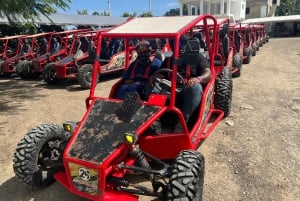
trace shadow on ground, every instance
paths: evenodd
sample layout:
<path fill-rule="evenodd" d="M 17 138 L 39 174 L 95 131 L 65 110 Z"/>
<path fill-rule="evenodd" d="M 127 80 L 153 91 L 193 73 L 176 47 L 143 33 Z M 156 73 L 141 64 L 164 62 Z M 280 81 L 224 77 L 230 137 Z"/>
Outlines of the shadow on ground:
<path fill-rule="evenodd" d="M 57 183 L 55 183 L 47 187 L 39 189 L 28 187 L 20 182 L 20 181 L 15 178 L 17 177 L 12 177 L 12 178 L 6 181 L 2 184 L 0 186 L 0 200 L 11 201 L 17 201 L 15 200 L 24 201 L 46 201 L 44 200 L 51 201 L 63 200 L 68 201 L 82 201 L 87 200 L 80 197 L 72 194 L 65 189 Z"/>

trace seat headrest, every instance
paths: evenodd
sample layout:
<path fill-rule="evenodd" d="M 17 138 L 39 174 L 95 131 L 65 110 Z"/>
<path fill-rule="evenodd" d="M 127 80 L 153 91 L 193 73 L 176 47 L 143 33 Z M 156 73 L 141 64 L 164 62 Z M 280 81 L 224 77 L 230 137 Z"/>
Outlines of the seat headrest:
<path fill-rule="evenodd" d="M 165 58 L 164 52 L 163 54 L 161 51 L 156 51 L 155 59 L 156 58 L 158 59 L 162 62 L 164 62 Z"/>

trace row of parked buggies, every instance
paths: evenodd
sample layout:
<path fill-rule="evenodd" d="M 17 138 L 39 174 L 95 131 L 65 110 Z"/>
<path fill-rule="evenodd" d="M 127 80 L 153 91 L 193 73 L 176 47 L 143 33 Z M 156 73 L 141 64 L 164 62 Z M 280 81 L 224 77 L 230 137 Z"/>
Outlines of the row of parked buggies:
<path fill-rule="evenodd" d="M 197 151 L 201 142 L 207 138 L 222 119 L 230 114 L 232 95 L 233 77 L 241 76 L 242 65 L 249 63 L 260 47 L 268 41 L 263 25 L 232 23 L 226 18 L 219 19 L 210 15 L 194 16 L 158 17 L 135 18 L 111 29 L 103 31 L 78 33 L 72 32 L 63 35 L 59 41 L 65 41 L 65 47 L 69 41 L 81 41 L 81 49 L 72 42 L 70 47 L 66 48 L 66 55 L 52 59 L 51 47 L 45 55 L 34 51 L 31 59 L 27 58 L 17 62 L 16 70 L 19 75 L 25 77 L 33 76 L 35 72 L 42 74 L 47 83 L 55 82 L 59 78 L 77 77 L 82 82 L 82 76 L 86 76 L 87 83 L 81 86 L 91 89 L 86 101 L 87 109 L 81 120 L 65 121 L 62 126 L 55 124 L 42 124 L 30 130 L 18 144 L 14 156 L 13 167 L 17 178 L 27 185 L 34 187 L 43 187 L 57 181 L 74 194 L 92 200 L 139 200 L 139 195 L 156 197 L 161 200 L 202 200 L 205 164 L 203 155 Z M 112 86 L 109 97 L 96 96 L 96 86 L 101 73 L 127 68 L 134 58 L 135 40 L 149 40 L 153 51 L 153 57 L 159 57 L 170 77 L 168 81 L 153 77 L 164 88 L 163 93 L 151 94 L 147 101 L 141 99 L 138 93 L 130 93 L 122 100 L 115 98 L 122 79 Z M 209 60 L 212 77 L 204 88 L 199 108 L 193 114 L 190 122 L 186 122 L 181 111 L 176 105 L 176 93 L 179 89 L 180 78 L 177 71 L 183 61 L 188 67 L 196 64 L 199 53 L 206 55 Z M 184 53 L 180 53 L 180 40 L 186 36 L 199 38 L 191 41 Z M 8 73 L 13 67 L 3 67 L 13 56 L 2 60 L 2 73 Z M 77 56 L 79 48 L 82 53 L 90 59 L 83 62 Z M 53 48 L 51 36 L 48 44 Z M 42 66 L 41 57 L 47 60 Z M 85 47 L 82 39 L 89 41 Z M 61 34 L 52 32 L 53 37 Z M 106 51 L 117 48 L 116 52 Z M 118 54 L 123 56 L 115 58 Z M 173 45 L 168 44 L 172 41 Z"/>
<path fill-rule="evenodd" d="M 0 38 L 0 55 L 1 59 L 0 64 L 0 76 L 4 77 L 8 77 L 16 73 L 21 79 L 34 79 L 42 76 L 44 81 L 48 84 L 57 84 L 64 79 L 76 78 L 81 86 L 85 89 L 90 88 L 91 80 L 89 78 L 92 70 L 93 62 L 95 58 L 95 53 L 98 35 L 102 32 L 109 30 L 107 29 L 92 30 L 86 29 L 79 29 L 60 32 L 56 32 L 40 33 L 32 35 L 19 35 Z M 101 44 L 103 48 L 101 55 L 102 63 L 106 64 L 101 73 L 105 73 L 120 70 L 124 70 L 124 53 L 122 54 L 123 47 L 121 41 L 118 39 L 103 39 Z M 117 60 L 121 62 L 117 65 L 109 63 L 112 60 Z"/>

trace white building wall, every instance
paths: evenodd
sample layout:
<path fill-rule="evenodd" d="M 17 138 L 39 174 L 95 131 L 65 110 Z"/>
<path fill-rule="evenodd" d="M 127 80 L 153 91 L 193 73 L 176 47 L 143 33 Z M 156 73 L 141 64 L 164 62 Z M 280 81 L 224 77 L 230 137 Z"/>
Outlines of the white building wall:
<path fill-rule="evenodd" d="M 196 11 L 200 10 L 200 13 L 197 12 L 193 14 L 200 14 L 199 15 L 203 14 L 222 15 L 233 15 L 236 20 L 244 20 L 245 18 L 246 4 L 246 0 L 178 0 L 181 6 L 180 11 L 180 15 L 182 15 L 182 10 L 183 4 L 186 4 L 190 11 L 191 6 L 196 7 Z M 189 11 L 189 16 L 193 13 Z"/>

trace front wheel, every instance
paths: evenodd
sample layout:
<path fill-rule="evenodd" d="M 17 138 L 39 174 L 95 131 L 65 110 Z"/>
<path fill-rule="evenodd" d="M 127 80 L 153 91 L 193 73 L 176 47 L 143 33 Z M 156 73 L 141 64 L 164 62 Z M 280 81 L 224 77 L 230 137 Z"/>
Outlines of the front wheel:
<path fill-rule="evenodd" d="M 246 57 L 243 61 L 244 64 L 249 64 L 251 60 L 252 56 L 252 49 L 253 48 L 249 47 L 245 49 L 244 50 L 244 54 Z"/>
<path fill-rule="evenodd" d="M 255 43 L 253 43 L 252 46 L 252 56 L 256 56 L 257 48 L 257 47 Z"/>
<path fill-rule="evenodd" d="M 236 53 L 233 58 L 233 67 L 238 69 L 237 70 L 236 72 L 231 75 L 234 77 L 240 77 L 241 75 L 243 61 L 242 60 L 242 55 L 240 53 Z"/>
<path fill-rule="evenodd" d="M 62 160 L 63 152 L 66 145 L 70 136 L 64 131 L 62 127 L 54 124 L 44 124 L 34 128 L 26 134 L 24 138 L 18 143 L 13 159 L 13 168 L 17 178 L 27 185 L 34 187 L 41 187 L 46 186 L 54 182 L 54 174 L 59 171 L 63 171 L 63 167 Z"/>
<path fill-rule="evenodd" d="M 202 197 L 204 178 L 204 174 L 205 164 L 203 155 L 196 151 L 190 150 L 187 150 L 180 152 L 175 161 L 175 163 L 170 176 L 169 187 L 167 193 L 167 200 L 170 201 L 182 200 L 191 201 L 201 201 Z"/>
<path fill-rule="evenodd" d="M 55 63 L 50 63 L 46 65 L 43 69 L 43 77 L 44 81 L 48 84 L 57 84 L 59 81 L 58 77 L 57 79 L 56 76 Z"/>
<path fill-rule="evenodd" d="M 36 71 L 33 70 L 33 62 L 31 61 L 24 61 L 22 65 L 23 65 L 23 72 L 26 76 L 27 78 L 31 78 L 35 79 L 39 77 L 40 75 L 40 73 Z"/>

